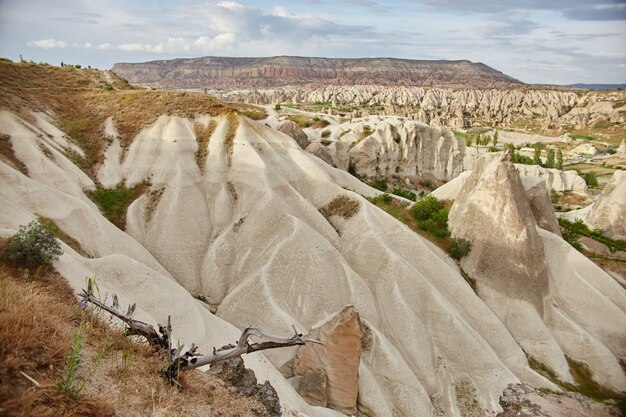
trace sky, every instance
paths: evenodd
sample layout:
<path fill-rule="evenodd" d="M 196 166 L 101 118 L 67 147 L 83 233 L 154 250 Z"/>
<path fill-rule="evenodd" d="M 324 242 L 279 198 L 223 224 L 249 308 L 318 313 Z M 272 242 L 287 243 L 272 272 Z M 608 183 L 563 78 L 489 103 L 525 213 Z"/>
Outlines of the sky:
<path fill-rule="evenodd" d="M 109 70 L 115 62 L 139 62 L 186 57 L 212 56 L 257 57 L 283 55 L 356 58 L 365 57 L 390 57 L 412 59 L 465 59 L 486 64 L 524 82 L 556 84 L 585 83 L 626 83 L 626 0 L 259 0 L 194 1 L 102 0 L 0 0 L 0 57 L 47 62 L 58 66 L 61 61 Z"/>

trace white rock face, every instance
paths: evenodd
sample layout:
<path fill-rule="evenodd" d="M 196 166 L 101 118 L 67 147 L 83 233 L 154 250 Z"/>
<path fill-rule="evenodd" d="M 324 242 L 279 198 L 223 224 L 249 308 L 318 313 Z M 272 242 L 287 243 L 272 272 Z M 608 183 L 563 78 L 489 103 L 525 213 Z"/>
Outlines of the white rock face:
<path fill-rule="evenodd" d="M 55 221 L 94 258 L 86 259 L 68 249 L 55 266 L 77 290 L 84 284 L 84 276 L 96 273 L 102 290 L 119 294 L 122 302 L 138 302 L 140 320 L 162 321 L 171 313 L 176 336 L 187 343 L 196 342 L 204 352 L 237 338 L 237 327 L 253 324 L 273 334 L 290 334 L 292 323 L 304 331 L 349 303 L 355 306 L 369 330 L 369 345 L 363 350 L 359 367 L 359 404 L 380 416 L 465 416 L 464 404 L 475 404 L 489 416 L 499 409 L 498 398 L 508 383 L 522 381 L 538 386 L 555 387 L 529 368 L 522 347 L 569 379 L 562 352 L 588 363 L 598 381 L 620 390 L 626 387 L 616 356 L 624 356 L 626 292 L 598 268 L 556 236 L 535 228 L 532 241 L 537 250 L 521 244 L 523 254 L 536 257 L 531 265 L 533 286 L 520 282 L 524 266 L 513 265 L 511 288 L 520 290 L 500 297 L 506 308 L 490 302 L 498 290 L 510 284 L 493 285 L 479 298 L 461 276 L 455 264 L 441 251 L 362 197 L 377 193 L 342 170 L 333 168 L 302 150 L 292 138 L 241 117 L 233 143 L 226 143 L 227 118 L 214 118 L 217 127 L 208 144 L 208 156 L 202 173 L 193 158 L 198 145 L 190 119 L 163 116 L 136 136 L 122 161 L 114 153 L 98 174 L 111 180 L 126 178 L 129 186 L 151 178 L 153 191 L 137 199 L 128 209 L 126 234 L 107 221 L 81 191 L 90 184 L 60 153 L 52 159 L 41 151 L 36 136 L 23 132 L 18 117 L 2 112 L 0 131 L 18 142 L 16 156 L 28 166 L 30 179 L 0 160 L 0 230 L 6 236 L 39 213 Z M 294 358 L 294 348 L 247 356 L 246 361 L 260 380 L 268 379 L 275 386 L 285 407 L 312 416 L 339 415 L 331 410 L 308 406 L 276 369 Z M 318 209 L 342 194 L 359 202 L 356 214 L 331 224 Z M 506 213 L 522 236 L 503 231 L 513 244 L 530 235 L 529 204 L 516 203 L 522 220 Z M 516 192 L 504 202 L 489 202 L 489 190 L 485 188 L 485 206 L 506 212 Z M 218 309 L 216 317 L 191 296 L 201 294 Z"/>
<path fill-rule="evenodd" d="M 616 170 L 612 178 L 602 191 L 597 201 L 593 203 L 584 220 L 592 229 L 600 229 L 610 237 L 617 239 L 626 240 L 626 172 L 620 170 Z"/>
<path fill-rule="evenodd" d="M 477 281 L 479 295 L 502 321 L 525 351 L 549 366 L 562 378 L 571 380 L 564 353 L 577 360 L 595 364 L 594 377 L 615 388 L 626 385 L 626 379 L 613 365 L 606 366 L 597 358 L 602 357 L 612 365 L 622 353 L 625 336 L 616 329 L 626 326 L 626 317 L 623 306 L 626 298 L 614 280 L 555 234 L 544 231 L 538 227 L 528 198 L 518 174 L 511 163 L 494 154 L 482 159 L 459 193 L 450 211 L 449 222 L 452 234 L 472 240 L 472 251 L 462 261 L 463 269 Z M 590 316 L 581 317 L 575 306 L 578 301 L 611 314 L 611 324 L 594 313 Z M 586 286 L 602 288 L 585 299 L 585 292 L 571 290 Z M 611 294 L 608 288 L 613 288 L 617 294 Z"/>
<path fill-rule="evenodd" d="M 551 168 L 544 168 L 538 165 L 515 164 L 516 168 L 522 176 L 536 176 L 541 178 L 545 181 L 547 189 L 561 192 L 564 191 L 585 192 L 587 188 L 586 184 L 583 178 L 579 176 L 576 171 L 563 171 Z"/>
<path fill-rule="evenodd" d="M 325 140 L 331 142 L 326 146 L 319 142 L 316 146 L 311 145 L 306 149 L 324 160 L 332 160 L 331 165 L 346 170 L 352 165 L 355 173 L 362 177 L 387 177 L 394 176 L 412 178 L 427 174 L 441 180 L 449 180 L 462 173 L 465 154 L 465 142 L 455 137 L 449 130 L 442 128 L 433 128 L 418 122 L 391 117 L 358 119 L 354 122 L 328 126 L 325 130 L 331 133 Z"/>
<path fill-rule="evenodd" d="M 590 144 L 582 144 L 572 149 L 568 152 L 570 156 L 574 157 L 583 156 L 593 156 L 597 154 L 598 154 L 598 149 L 594 146 Z"/>

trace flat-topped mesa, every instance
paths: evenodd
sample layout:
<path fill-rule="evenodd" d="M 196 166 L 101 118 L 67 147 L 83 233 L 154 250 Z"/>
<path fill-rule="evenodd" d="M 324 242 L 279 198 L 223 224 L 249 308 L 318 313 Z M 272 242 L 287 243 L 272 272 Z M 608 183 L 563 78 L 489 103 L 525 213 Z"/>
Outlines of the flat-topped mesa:
<path fill-rule="evenodd" d="M 381 85 L 444 86 L 471 86 L 483 88 L 493 86 L 521 85 L 522 83 L 482 63 L 475 63 L 465 60 L 452 61 L 442 60 L 435 61 L 386 58 L 360 58 L 356 59 L 277 56 L 261 58 L 203 57 L 197 58 L 154 61 L 143 63 L 119 63 L 114 65 L 112 69 L 115 73 L 135 83 L 154 86 L 180 88 L 237 88 L 308 84 L 325 85 L 356 85 L 377 84 Z"/>

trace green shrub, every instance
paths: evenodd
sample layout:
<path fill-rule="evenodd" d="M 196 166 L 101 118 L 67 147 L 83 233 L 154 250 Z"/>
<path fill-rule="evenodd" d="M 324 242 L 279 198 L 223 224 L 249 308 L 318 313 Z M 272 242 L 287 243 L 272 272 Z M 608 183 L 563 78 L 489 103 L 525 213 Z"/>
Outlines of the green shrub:
<path fill-rule="evenodd" d="M 380 191 L 385 191 L 388 189 L 388 185 L 386 181 L 383 179 L 376 179 L 372 181 L 367 184 Z"/>
<path fill-rule="evenodd" d="M 415 204 L 412 211 L 413 216 L 418 220 L 425 220 L 429 219 L 436 213 L 443 208 L 443 204 L 435 197 L 431 195 L 427 195 Z"/>
<path fill-rule="evenodd" d="M 385 193 L 377 196 L 371 199 L 371 202 L 376 205 L 381 202 L 384 203 L 390 203 L 394 200 L 392 196 L 389 194 Z"/>
<path fill-rule="evenodd" d="M 588 186 L 590 187 L 594 187 L 594 188 L 599 186 L 597 178 L 597 174 L 593 171 L 589 171 L 591 172 L 584 173 L 583 178 Z"/>
<path fill-rule="evenodd" d="M 95 191 L 85 191 L 86 195 L 95 202 L 104 216 L 119 228 L 124 230 L 126 221 L 126 210 L 133 201 L 142 194 L 141 186 L 137 186 L 133 188 L 126 188 L 122 181 L 116 188 L 103 188 L 98 186 Z"/>
<path fill-rule="evenodd" d="M 321 132 L 321 137 L 324 138 L 328 138 L 331 134 L 332 133 L 328 130 L 323 130 L 325 131 Z"/>
<path fill-rule="evenodd" d="M 471 243 L 469 240 L 462 238 L 458 238 L 456 237 L 452 239 L 450 246 L 448 250 L 449 254 L 455 259 L 459 260 L 465 256 L 470 253 L 471 247 Z"/>
<path fill-rule="evenodd" d="M 110 84 L 106 84 L 103 88 L 107 91 L 113 91 L 114 89 L 114 87 Z"/>
<path fill-rule="evenodd" d="M 21 263 L 28 267 L 34 267 L 45 264 L 49 264 L 56 259 L 63 253 L 61 248 L 55 237 L 54 231 L 36 221 L 32 221 L 27 225 L 23 225 L 19 227 L 18 232 L 11 237 L 6 248 L 8 258 Z"/>
<path fill-rule="evenodd" d="M 410 191 L 397 187 L 396 187 L 392 190 L 392 194 L 408 199 L 412 201 L 416 201 L 416 194 Z"/>
<path fill-rule="evenodd" d="M 276 104 L 274 108 L 276 111 L 281 110 L 281 104 Z"/>

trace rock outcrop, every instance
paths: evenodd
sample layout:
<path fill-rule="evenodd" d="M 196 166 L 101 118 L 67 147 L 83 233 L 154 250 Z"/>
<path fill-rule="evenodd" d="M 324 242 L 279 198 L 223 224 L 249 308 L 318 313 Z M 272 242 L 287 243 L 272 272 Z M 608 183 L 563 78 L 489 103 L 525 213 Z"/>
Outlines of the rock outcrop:
<path fill-rule="evenodd" d="M 612 178 L 607 184 L 598 198 L 588 210 L 588 213 L 584 220 L 592 229 L 599 229 L 608 236 L 617 239 L 626 240 L 626 172 L 622 170 L 616 170 Z"/>
<path fill-rule="evenodd" d="M 528 417 L 619 417 L 621 414 L 617 407 L 606 405 L 578 394 L 570 393 L 561 394 L 557 393 L 544 393 L 526 384 L 510 384 L 504 391 L 500 399 L 500 404 L 504 410 L 496 417 L 517 417 L 521 416 Z"/>
<path fill-rule="evenodd" d="M 467 61 L 435 61 L 382 58 L 359 58 L 361 59 L 276 56 L 261 58 L 203 57 L 197 58 L 154 61 L 143 63 L 118 63 L 113 66 L 112 72 L 135 83 L 153 86 L 183 88 L 226 88 L 263 87 L 312 83 L 319 85 L 353 85 L 378 83 L 384 85 L 423 85 L 487 87 L 494 86 L 523 85 L 522 83 L 484 64 Z"/>
<path fill-rule="evenodd" d="M 309 333 L 309 337 L 319 340 L 324 345 L 312 344 L 305 345 L 299 348 L 295 358 L 294 367 L 295 374 L 303 376 L 305 385 L 315 379 L 326 378 L 326 388 L 327 406 L 348 415 L 354 415 L 357 411 L 357 401 L 359 382 L 359 367 L 363 334 L 359 318 L 353 306 L 347 306 L 327 321 L 313 328 Z M 315 398 L 320 400 L 324 397 L 320 395 Z M 308 392 L 312 391 L 309 387 Z"/>
<path fill-rule="evenodd" d="M 468 275 L 476 280 L 478 294 L 500 319 L 529 356 L 549 366 L 562 380 L 573 381 L 564 354 L 579 361 L 592 362 L 597 366 L 593 377 L 602 377 L 607 385 L 626 383 L 624 375 L 608 370 L 595 355 L 603 355 L 604 349 L 596 345 L 595 354 L 590 354 L 591 345 L 586 342 L 586 334 L 600 334 L 594 326 L 615 325 L 607 323 L 599 314 L 585 318 L 584 329 L 566 335 L 561 331 L 572 326 L 572 317 L 579 316 L 573 311 L 578 303 L 593 303 L 596 309 L 613 309 L 614 305 L 605 305 L 591 292 L 578 292 L 581 278 L 599 268 L 555 234 L 539 229 L 527 194 L 516 170 L 511 162 L 496 155 L 488 155 L 479 161 L 454 202 L 449 215 L 449 226 L 453 235 L 465 238 L 472 242 L 471 252 L 460 263 Z M 604 344 L 620 351 L 625 351 L 610 337 L 600 336 Z M 619 325 L 626 325 L 626 315 L 620 312 Z M 615 302 L 621 305 L 626 299 Z M 615 360 L 605 356 L 605 360 Z"/>
<path fill-rule="evenodd" d="M 490 288 L 496 293 L 511 294 L 533 305 L 539 313 L 543 313 L 543 297 L 548 292 L 547 271 L 542 244 L 536 230 L 536 224 L 531 206 L 518 173 L 513 164 L 502 155 L 489 155 L 481 159 L 456 198 L 449 215 L 450 229 L 453 235 L 469 239 L 472 243 L 472 251 L 462 262 L 463 267 L 469 275 L 476 278 L 479 285 Z"/>
<path fill-rule="evenodd" d="M 328 126 L 325 130 L 330 133 L 322 142 L 313 142 L 307 150 L 336 167 L 346 170 L 351 169 L 353 173 L 364 178 L 396 177 L 414 179 L 421 176 L 431 176 L 444 182 L 456 177 L 464 170 L 465 148 L 464 141 L 454 136 L 448 129 L 430 127 L 419 122 L 386 117 L 383 121 L 376 118 L 365 118 L 354 122 Z M 317 132 L 307 129 L 312 135 Z"/>
<path fill-rule="evenodd" d="M 290 120 L 285 120 L 280 123 L 277 127 L 279 131 L 286 134 L 294 139 L 302 149 L 306 149 L 309 145 L 309 141 L 307 135 L 303 131 L 298 124 Z"/>

